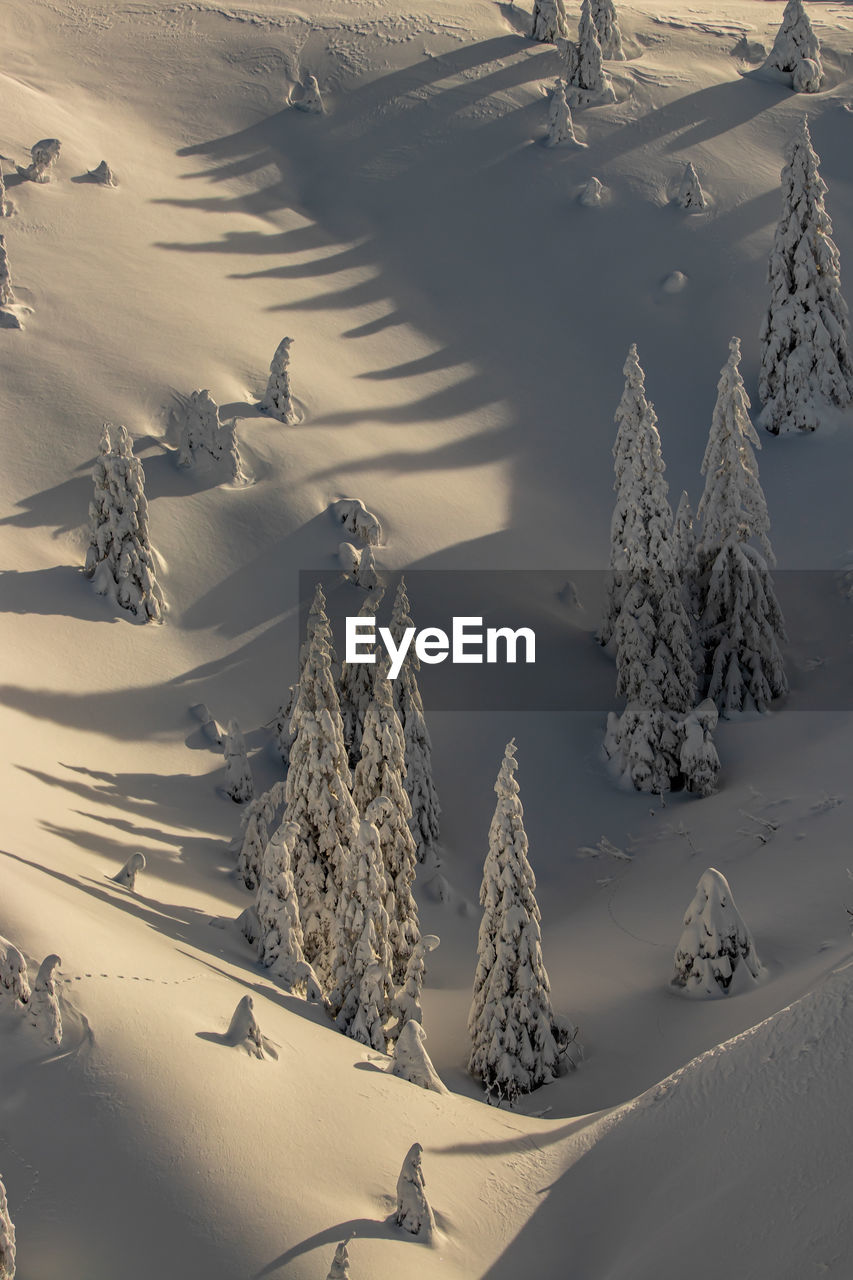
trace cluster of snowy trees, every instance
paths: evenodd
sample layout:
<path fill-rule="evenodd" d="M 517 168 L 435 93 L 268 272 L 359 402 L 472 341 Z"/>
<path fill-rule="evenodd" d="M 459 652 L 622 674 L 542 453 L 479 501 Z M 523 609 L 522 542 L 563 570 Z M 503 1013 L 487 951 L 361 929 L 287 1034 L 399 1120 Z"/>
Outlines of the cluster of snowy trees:
<path fill-rule="evenodd" d="M 749 416 L 749 402 L 740 372 L 740 341 L 734 337 L 720 380 L 702 471 L 705 486 L 695 522 L 685 493 L 673 518 L 654 406 L 648 401 L 636 346 L 631 347 L 624 369 L 625 387 L 616 414 L 618 429 L 613 450 L 616 500 L 611 526 L 610 577 L 599 641 L 615 649 L 618 694 L 627 700 L 623 713 L 609 715 L 604 749 L 622 776 L 638 790 L 659 793 L 681 785 L 703 796 L 713 791 L 720 766 L 712 736 L 718 712 L 727 717 L 750 706 L 763 711 L 788 688 L 779 644 L 786 636 L 770 573 L 774 560 L 768 536 L 770 524 L 753 449 L 761 446 Z"/>
<path fill-rule="evenodd" d="M 286 778 L 248 809 L 237 870 L 246 885 L 257 889 L 254 908 L 242 916 L 244 931 L 256 945 L 261 962 L 294 991 L 322 1001 L 339 1030 L 383 1053 L 397 1043 L 408 1022 L 422 1023 L 420 996 L 427 954 L 438 939 L 421 936 L 413 886 L 418 858 L 437 860 L 439 806 L 431 768 L 431 746 L 417 680 L 417 657 L 412 653 L 393 684 L 382 661 L 360 666 L 367 678 L 356 681 L 346 663 L 338 674 L 324 593 L 318 585 L 311 607 L 288 731 Z M 426 1081 L 435 1076 L 420 1036 L 408 1034 L 405 1044 L 408 1077 Z M 392 610 L 391 629 L 398 636 L 411 622 L 405 582 L 401 580 Z"/>
<path fill-rule="evenodd" d="M 21 951 L 7 939 L 0 937 L 0 1007 L 7 1006 L 26 1016 L 31 1025 L 37 1028 L 50 1043 L 60 1045 L 62 1038 L 62 1022 L 56 987 L 56 972 L 61 962 L 56 954 L 48 955 L 41 964 L 32 989 L 29 980 L 27 962 Z"/>

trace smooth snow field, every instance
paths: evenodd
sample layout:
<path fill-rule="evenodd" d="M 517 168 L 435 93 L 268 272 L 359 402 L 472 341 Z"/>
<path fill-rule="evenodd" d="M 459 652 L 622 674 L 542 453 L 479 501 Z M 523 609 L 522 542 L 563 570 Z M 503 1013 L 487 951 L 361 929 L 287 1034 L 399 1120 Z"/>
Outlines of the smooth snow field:
<path fill-rule="evenodd" d="M 800 570 L 788 613 L 789 699 L 719 724 L 720 787 L 710 798 L 620 788 L 602 756 L 606 711 L 617 707 L 613 658 L 595 642 L 599 600 L 582 585 L 609 562 L 615 423 L 627 350 L 636 341 L 658 421 L 672 509 L 686 487 L 695 510 L 718 379 L 733 335 L 742 338 L 744 380 L 757 418 L 761 322 L 768 303 L 767 262 L 781 205 L 780 169 L 807 112 L 846 288 L 853 298 L 853 3 L 809 3 L 826 75 L 819 93 L 797 93 L 749 50 L 772 45 L 783 3 L 617 3 L 626 59 L 606 63 L 617 101 L 573 108 L 577 145 L 546 146 L 551 88 L 563 65 L 555 45 L 530 40 L 530 3 L 250 0 L 247 7 L 196 0 L 4 0 L 0 9 L 0 152 L 9 216 L 0 218 L 16 301 L 0 329 L 0 757 L 0 935 L 25 953 L 32 986 L 42 959 L 54 952 L 63 1041 L 49 1045 L 0 989 L 0 1172 L 17 1238 L 17 1280 L 327 1280 L 338 1243 L 347 1239 L 351 1280 L 847 1280 L 853 1274 L 851 845 L 853 702 L 840 680 L 835 704 L 822 692 L 851 643 L 853 408 L 827 410 L 816 433 L 762 437 L 758 460 L 779 571 Z M 334 577 L 357 537 L 329 506 L 356 497 L 382 523 L 375 567 L 393 583 L 401 570 L 551 570 L 578 585 L 544 606 L 565 623 L 566 657 L 578 685 L 611 689 L 602 711 L 432 710 L 424 694 L 441 810 L 440 869 L 420 865 L 415 890 L 422 931 L 442 938 L 427 960 L 422 1020 L 441 1093 L 393 1076 L 385 1055 L 337 1032 L 320 1006 L 291 993 L 260 965 L 234 922 L 254 898 L 234 877 L 241 810 L 225 793 L 225 757 L 192 708 L 241 726 L 258 794 L 284 776 L 270 726 L 299 676 L 300 572 Z M 501 758 L 513 737 L 554 1008 L 577 1026 L 583 1061 L 510 1107 L 489 1106 L 467 1068 L 482 877 Z M 125 425 L 142 466 L 165 621 L 142 625 L 83 576 L 95 463 L 103 423 Z M 717 999 L 690 999 L 671 985 L 674 952 L 701 875 L 713 866 L 728 882 L 761 964 L 758 976 Z M 179 469 L 173 409 L 205 387 L 237 430 L 244 484 L 211 459 Z M 397 1176 L 416 1142 L 436 1225 L 428 1239 L 395 1224 Z M 260 412 L 274 351 L 288 335 L 295 422 Z M 37 139 L 62 142 L 48 183 L 21 179 Z M 257 1056 L 230 1020 L 246 995 L 263 1036 Z M 693 163 L 708 204 L 683 210 L 677 200 L 687 162 Z M 135 851 L 146 858 L 133 890 L 113 879 Z M 325 111 L 297 110 L 308 77 L 316 77 Z M 117 185 L 90 177 L 105 159 Z M 581 6 L 565 5 L 573 39 Z"/>

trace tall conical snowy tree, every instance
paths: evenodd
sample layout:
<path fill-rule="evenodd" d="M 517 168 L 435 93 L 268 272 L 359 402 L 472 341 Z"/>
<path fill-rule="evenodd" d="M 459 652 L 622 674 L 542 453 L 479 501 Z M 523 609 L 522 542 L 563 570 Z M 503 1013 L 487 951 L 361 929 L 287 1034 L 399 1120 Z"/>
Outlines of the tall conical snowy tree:
<path fill-rule="evenodd" d="M 356 841 L 358 815 L 349 790 L 351 778 L 345 749 L 337 690 L 332 674 L 326 626 L 320 622 L 310 631 L 293 719 L 294 737 L 286 783 L 286 805 L 284 819 L 298 824 L 301 830 L 293 849 L 293 869 L 303 930 L 306 959 L 315 967 L 322 981 L 328 981 L 335 944 L 335 914 L 348 856 Z"/>
<path fill-rule="evenodd" d="M 764 407 L 759 422 L 772 434 L 814 430 L 820 425 L 822 405 L 847 406 L 853 394 L 853 365 L 849 350 L 848 307 L 841 293 L 840 256 L 832 237 L 832 225 L 823 200 L 828 188 L 819 174 L 819 159 L 812 145 L 806 116 L 793 139 L 787 165 L 782 169 L 783 211 L 775 233 L 768 274 L 771 291 L 770 305 L 761 328 L 762 359 L 759 380 L 759 396 Z"/>
<path fill-rule="evenodd" d="M 608 592 L 605 608 L 598 634 L 599 643 L 606 646 L 611 640 L 627 591 L 625 546 L 629 504 L 633 499 L 633 477 L 631 461 L 641 423 L 650 416 L 656 422 L 653 409 L 646 397 L 644 373 L 639 361 L 637 346 L 632 343 L 623 370 L 625 385 L 615 416 L 617 432 L 612 451 L 614 462 L 614 479 L 613 488 L 617 495 L 611 522 Z"/>
<path fill-rule="evenodd" d="M 351 767 L 355 768 L 361 757 L 361 745 L 365 716 L 372 697 L 376 663 L 357 662 L 349 663 L 344 661 L 341 666 L 340 689 L 340 701 L 345 745 L 347 749 Z M 382 592 L 375 592 L 368 595 L 360 607 L 358 616 L 363 618 L 375 616 L 382 598 Z"/>
<path fill-rule="evenodd" d="M 404 737 L 399 718 L 393 704 L 392 687 L 387 677 L 388 663 L 384 661 L 376 664 L 373 695 L 365 716 L 360 760 L 354 772 L 353 798 L 359 813 L 375 826 L 379 834 L 386 885 L 385 904 L 389 919 L 389 935 L 393 980 L 396 986 L 404 981 L 409 958 L 420 937 L 417 908 L 412 893 L 416 863 L 416 845 L 409 825 L 412 809 L 404 784 L 406 772 Z"/>
<path fill-rule="evenodd" d="M 293 338 L 285 337 L 280 342 L 273 356 L 270 367 L 270 373 L 266 389 L 259 408 L 289 425 L 298 422 L 298 415 L 292 397 L 290 377 L 290 348 L 293 342 Z"/>
<path fill-rule="evenodd" d="M 361 821 L 355 843 L 345 865 L 344 882 L 337 904 L 336 931 L 337 947 L 330 1001 L 338 1028 L 351 1037 L 382 1052 L 386 1052 L 393 986 L 391 974 L 392 956 L 389 938 L 389 917 L 384 905 L 387 888 L 378 831 L 368 820 Z"/>
<path fill-rule="evenodd" d="M 604 69 L 601 47 L 596 26 L 592 15 L 591 0 L 583 0 L 578 31 L 577 56 L 571 79 L 575 101 L 579 104 L 602 104 L 616 101 L 615 94 L 611 82 Z"/>
<path fill-rule="evenodd" d="M 0 306 L 10 306 L 16 303 L 16 299 L 13 288 L 7 250 L 4 235 L 0 234 Z"/>
<path fill-rule="evenodd" d="M 527 856 L 528 844 L 516 777 L 516 746 L 509 742 L 495 786 L 498 799 L 489 834 L 489 851 L 485 861 L 479 901 L 484 910 L 478 938 L 478 961 L 468 1025 L 471 1042 L 469 1073 L 483 1081 L 488 1093 L 510 1102 L 557 1076 L 573 1029 L 552 1010 L 549 979 L 542 959 L 539 910 L 535 895 L 535 878 Z"/>
<path fill-rule="evenodd" d="M 709 868 L 701 876 L 695 895 L 684 917 L 682 934 L 675 952 L 675 972 L 671 982 L 688 994 L 702 997 L 726 995 L 737 972 L 746 973 L 753 980 L 757 979 L 762 969 L 751 935 L 736 906 L 727 879 L 714 868 Z"/>
<path fill-rule="evenodd" d="M 92 580 L 98 594 L 110 595 L 121 606 L 144 620 L 161 621 L 164 606 L 163 594 L 156 579 L 153 554 L 148 534 L 148 509 L 144 491 L 144 474 L 141 462 L 134 456 L 132 443 L 124 426 L 112 427 L 105 424 L 101 438 L 99 456 L 93 471 L 94 495 L 89 508 L 89 544 L 84 571 Z"/>
<path fill-rule="evenodd" d="M 685 209 L 702 209 L 706 207 L 707 202 L 694 166 L 692 162 L 688 162 L 685 167 L 677 198 L 680 206 Z"/>
<path fill-rule="evenodd" d="M 260 881 L 263 856 L 273 830 L 277 823 L 277 817 L 286 803 L 286 783 L 278 780 L 271 788 L 249 803 L 241 816 L 241 826 L 242 832 L 236 870 L 238 879 L 249 889 L 256 889 Z"/>
<path fill-rule="evenodd" d="M 414 648 L 411 644 L 393 689 L 394 701 L 404 734 L 406 771 L 405 786 L 412 808 L 411 827 L 415 839 L 418 861 L 423 862 L 429 857 L 437 861 L 440 806 L 432 770 L 431 743 L 417 677 L 420 663 Z M 413 627 L 405 581 L 401 576 L 393 607 L 390 630 L 398 647 L 406 630 Z"/>
<path fill-rule="evenodd" d="M 622 549 L 624 598 L 613 630 L 616 643 L 617 693 L 627 698 L 622 716 L 609 715 L 604 750 L 639 791 L 666 792 L 680 774 L 680 720 L 694 704 L 693 632 L 685 609 L 672 536 L 673 517 L 669 504 L 656 417 L 651 405 L 633 392 L 628 398 L 633 411 L 624 421 L 628 428 L 622 440 L 617 436 L 616 461 L 623 467 L 614 522 Z M 632 347 L 626 368 L 630 369 L 633 386 L 637 384 L 636 349 Z"/>
<path fill-rule="evenodd" d="M 568 24 L 563 0 L 535 0 L 534 5 L 531 30 L 531 39 L 538 41 L 553 43 L 559 37 L 568 37 Z"/>
<path fill-rule="evenodd" d="M 823 70 L 819 41 L 814 31 L 802 0 L 788 0 L 783 14 L 783 18 L 766 65 L 779 71 L 791 73 L 793 78 L 793 87 L 799 92 L 817 92 L 823 83 Z"/>
<path fill-rule="evenodd" d="M 551 147 L 570 143 L 578 145 L 578 141 L 575 135 L 571 111 L 566 98 L 565 87 L 562 80 L 557 79 L 553 93 L 549 114 L 549 125 L 546 144 Z"/>
<path fill-rule="evenodd" d="M 721 373 L 709 439 L 702 465 L 705 487 L 697 515 L 703 524 L 696 552 L 700 642 L 704 652 L 704 671 L 710 680 L 708 693 L 724 716 L 743 709 L 748 697 L 762 711 L 788 688 L 779 644 L 785 639 L 784 621 L 776 598 L 769 567 L 776 563 L 769 538 L 770 522 L 753 449 L 761 445 L 749 416 L 750 403 L 740 372 L 740 340 L 731 339 L 729 357 Z M 759 543 L 760 552 L 748 544 L 753 539 Z"/>
<path fill-rule="evenodd" d="M 599 41 L 603 58 L 607 60 L 624 60 L 625 56 L 616 8 L 612 0 L 592 0 L 592 15 Z"/>
<path fill-rule="evenodd" d="M 421 1236 L 428 1239 L 432 1236 L 435 1226 L 434 1214 L 426 1196 L 422 1162 L 423 1147 L 416 1141 L 409 1150 L 405 1158 L 397 1183 L 397 1201 L 396 1220 L 399 1225 L 412 1234 Z"/>
<path fill-rule="evenodd" d="M 294 994 L 305 994 L 314 999 L 321 996 L 319 980 L 305 959 L 298 903 L 292 872 L 292 851 L 301 831 L 296 823 L 283 822 L 271 838 L 265 850 L 256 906 L 259 933 L 258 946 L 259 959 L 275 976 L 285 982 Z"/>
<path fill-rule="evenodd" d="M 9 1213 L 6 1191 L 2 1178 L 0 1178 L 0 1280 L 14 1280 L 16 1269 L 16 1240 L 15 1229 Z"/>

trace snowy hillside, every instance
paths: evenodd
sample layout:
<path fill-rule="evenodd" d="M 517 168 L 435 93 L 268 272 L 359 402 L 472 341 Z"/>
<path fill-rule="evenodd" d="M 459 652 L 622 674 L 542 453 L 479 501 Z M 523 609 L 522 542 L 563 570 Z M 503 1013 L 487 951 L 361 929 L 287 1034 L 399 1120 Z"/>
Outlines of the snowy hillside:
<path fill-rule="evenodd" d="M 405 8 L 390 0 L 216 3 L 7 0 L 0 10 L 0 156 L 10 216 L 0 218 L 21 328 L 0 327 L 4 465 L 0 474 L 0 705 L 4 830 L 0 845 L 0 935 L 25 953 L 32 986 L 42 959 L 56 952 L 62 1045 L 48 1044 L 0 989 L 0 1172 L 17 1238 L 17 1280 L 325 1278 L 345 1238 L 352 1278 L 507 1280 L 525 1270 L 544 1280 L 738 1275 L 790 1280 L 849 1272 L 847 1150 L 851 978 L 849 604 L 838 591 L 853 561 L 848 478 L 853 470 L 853 409 L 827 408 L 814 434 L 760 435 L 759 464 L 787 620 L 789 699 L 718 724 L 719 788 L 708 798 L 620 788 L 602 756 L 606 712 L 617 708 L 614 659 L 594 641 L 610 545 L 615 424 L 627 351 L 635 342 L 657 418 L 672 508 L 686 487 L 695 510 L 720 371 L 736 334 L 756 418 L 768 257 L 781 207 L 780 171 L 807 112 L 848 296 L 853 295 L 853 5 L 811 2 L 825 78 L 818 93 L 793 93 L 785 74 L 759 69 L 782 19 L 782 2 L 617 4 L 626 59 L 606 62 L 616 102 L 572 108 L 577 145 L 546 146 L 553 82 L 565 69 L 556 45 L 529 39 L 530 8 L 484 1 Z M 194 708 L 243 731 L 257 794 L 284 777 L 273 722 L 299 677 L 300 573 L 337 577 L 341 545 L 373 541 L 377 568 L 393 584 L 402 570 L 544 570 L 578 586 L 535 606 L 560 630 L 576 688 L 608 691 L 600 710 L 426 710 L 441 817 L 441 875 L 421 864 L 414 888 L 422 932 L 442 938 L 427 960 L 422 1022 L 442 1094 L 392 1076 L 384 1054 L 336 1031 L 320 1006 L 291 993 L 258 963 L 234 921 L 255 899 L 234 875 L 241 808 L 226 795 L 225 759 Z M 512 737 L 554 1010 L 577 1028 L 584 1060 L 510 1109 L 488 1106 L 467 1068 L 483 872 L 500 763 Z M 162 624 L 138 622 L 84 578 L 94 473 L 103 423 L 125 426 L 144 470 L 153 566 L 167 605 Z M 745 930 L 731 934 L 749 964 L 720 998 L 691 1000 L 670 984 L 685 914 L 708 867 L 728 882 Z M 244 483 L 231 483 L 226 430 L 182 468 L 189 397 L 206 388 L 237 435 Z M 428 1241 L 395 1223 L 397 1176 L 417 1142 L 436 1229 Z M 260 1057 L 229 1040 L 231 1014 L 251 995 Z M 61 141 L 49 183 L 24 179 L 34 142 Z M 288 370 L 293 422 L 261 408 L 276 349 L 279 406 Z M 708 203 L 685 210 L 678 199 L 689 161 Z M 146 858 L 133 890 L 113 879 L 136 851 Z M 314 75 L 325 112 L 297 109 Z M 340 499 L 358 499 L 382 525 L 361 524 Z M 596 177 L 605 190 L 598 205 L 579 199 Z M 431 623 L 412 586 L 413 621 Z M 117 185 L 90 177 L 105 159 Z M 573 39 L 580 5 L 565 6 Z"/>

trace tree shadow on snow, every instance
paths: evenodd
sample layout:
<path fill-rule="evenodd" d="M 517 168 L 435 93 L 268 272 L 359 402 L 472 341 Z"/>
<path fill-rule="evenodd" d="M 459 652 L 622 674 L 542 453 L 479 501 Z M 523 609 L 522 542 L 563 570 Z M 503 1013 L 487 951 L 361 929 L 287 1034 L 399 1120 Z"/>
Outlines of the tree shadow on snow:
<path fill-rule="evenodd" d="M 392 1214 L 389 1218 L 379 1220 L 364 1218 L 345 1221 L 318 1232 L 281 1254 L 256 1273 L 251 1280 L 262 1280 L 316 1249 L 332 1248 L 342 1240 L 352 1238 L 393 1240 L 421 1247 L 430 1247 L 426 1242 L 397 1227 Z"/>

